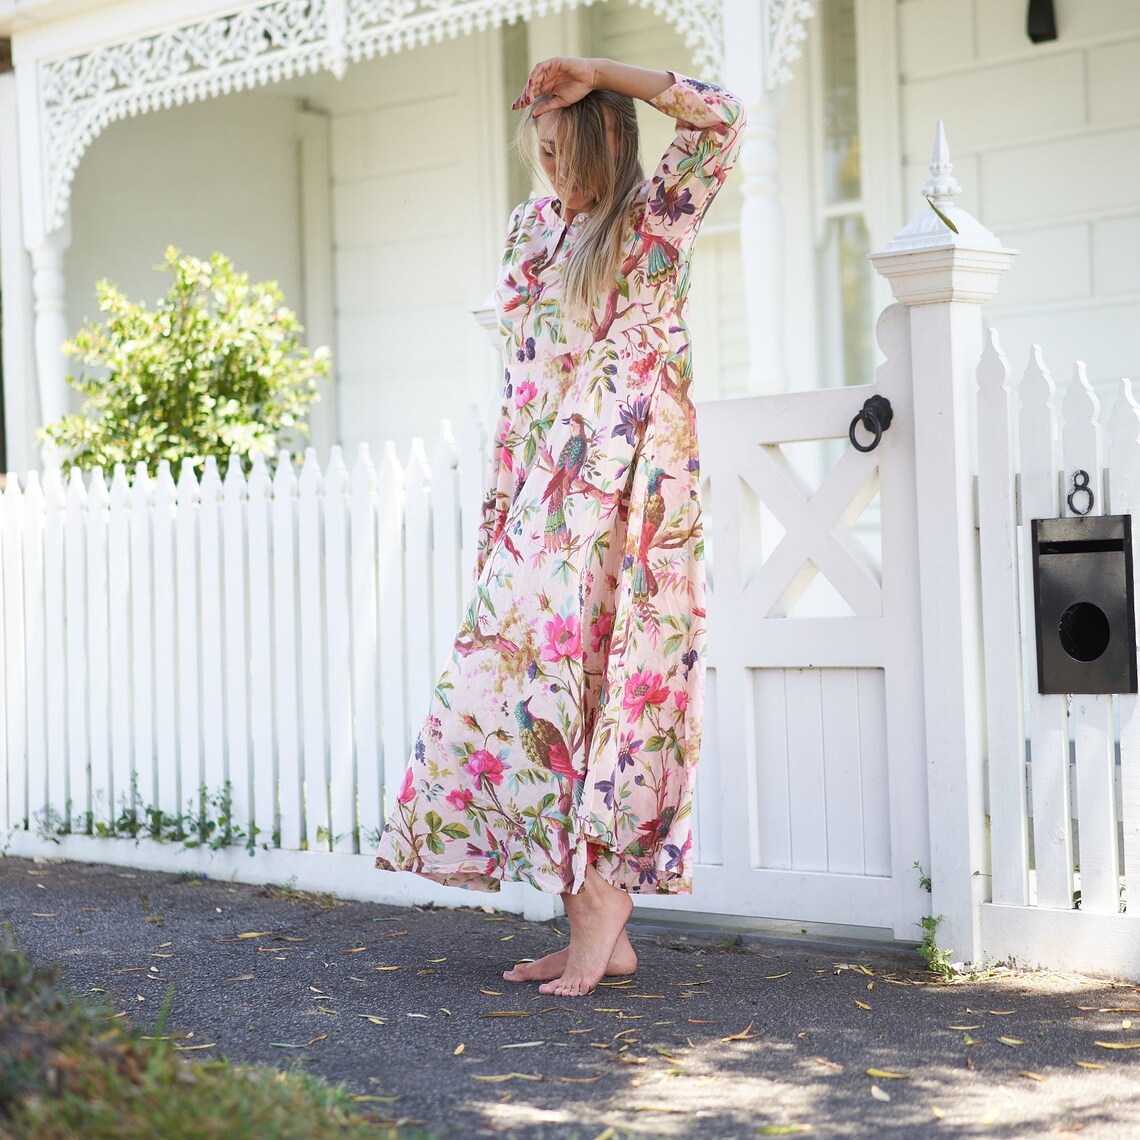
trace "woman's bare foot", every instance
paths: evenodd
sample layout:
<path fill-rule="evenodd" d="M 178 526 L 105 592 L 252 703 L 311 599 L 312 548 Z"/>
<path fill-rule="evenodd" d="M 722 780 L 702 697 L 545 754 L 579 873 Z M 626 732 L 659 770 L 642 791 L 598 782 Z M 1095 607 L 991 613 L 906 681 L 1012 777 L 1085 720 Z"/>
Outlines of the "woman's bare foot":
<path fill-rule="evenodd" d="M 503 974 L 504 980 L 512 982 L 540 982 L 551 981 L 561 977 L 566 969 L 569 952 L 568 947 L 532 962 L 519 963 Z M 623 928 L 605 969 L 605 977 L 622 976 L 634 974 L 637 967 L 637 956 Z"/>
<path fill-rule="evenodd" d="M 539 986 L 539 992 L 561 996 L 580 996 L 590 993 L 603 977 L 632 911 L 632 900 L 626 892 L 608 883 L 593 867 L 588 867 L 584 888 L 576 894 L 562 895 L 571 927 L 571 938 L 564 969 L 559 977 L 546 981 Z"/>

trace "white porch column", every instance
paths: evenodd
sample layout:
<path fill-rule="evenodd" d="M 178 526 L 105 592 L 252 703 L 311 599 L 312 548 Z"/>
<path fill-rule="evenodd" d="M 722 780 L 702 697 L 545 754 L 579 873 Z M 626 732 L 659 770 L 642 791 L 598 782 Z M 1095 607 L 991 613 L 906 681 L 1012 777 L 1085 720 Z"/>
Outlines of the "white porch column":
<path fill-rule="evenodd" d="M 767 41 L 769 15 L 764 4 L 750 0 L 732 0 L 724 6 L 724 83 L 743 100 L 748 116 L 739 158 L 741 195 L 740 239 L 743 268 L 745 310 L 749 341 L 748 391 L 753 393 L 786 391 L 783 334 L 783 218 L 779 195 L 779 156 L 778 135 L 780 116 L 787 102 L 787 92 L 781 85 L 788 77 L 787 62 L 799 52 L 787 48 L 778 56 Z M 793 12 L 781 18 L 792 19 Z M 799 42 L 789 35 L 788 42 Z"/>
<path fill-rule="evenodd" d="M 70 243 L 70 225 L 66 222 L 61 228 L 43 237 L 30 247 L 35 321 L 35 352 L 42 426 L 52 422 L 64 414 L 66 407 L 66 386 L 67 364 L 60 348 L 69 335 L 66 317 L 66 282 L 64 270 L 65 253 Z"/>
<path fill-rule="evenodd" d="M 985 838 L 983 763 L 983 708 L 979 589 L 975 567 L 972 410 L 983 340 L 980 306 L 996 292 L 1000 275 L 1009 268 L 1015 251 L 1004 249 L 996 237 L 952 202 L 960 188 L 954 179 L 942 123 L 938 123 L 929 180 L 923 190 L 958 229 L 955 234 L 932 209 L 924 209 L 872 259 L 877 271 L 888 279 L 895 298 L 910 308 L 918 537 L 931 854 L 932 914 L 944 918 L 936 933 L 937 942 L 957 960 L 971 962 L 980 959 L 979 906 L 989 893 L 989 869 Z"/>
<path fill-rule="evenodd" d="M 9 471 L 23 472 L 36 465 L 35 432 L 40 423 L 36 383 L 30 261 L 23 244 L 16 81 L 13 72 L 0 77 L 0 290 L 3 296 L 2 332 L 3 378 L 7 465 Z"/>

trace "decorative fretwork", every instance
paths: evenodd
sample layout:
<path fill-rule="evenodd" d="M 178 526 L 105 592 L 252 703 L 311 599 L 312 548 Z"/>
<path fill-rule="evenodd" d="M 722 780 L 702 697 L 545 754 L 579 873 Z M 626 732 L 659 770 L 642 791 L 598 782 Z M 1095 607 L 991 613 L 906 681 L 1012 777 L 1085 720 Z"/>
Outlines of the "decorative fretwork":
<path fill-rule="evenodd" d="M 762 7 L 764 21 L 765 79 L 767 87 L 771 89 L 791 81 L 792 77 L 791 65 L 801 56 L 801 45 L 807 34 L 805 26 L 813 11 L 814 0 L 766 0 Z"/>
<path fill-rule="evenodd" d="M 38 75 L 44 167 L 45 223 L 49 232 L 60 228 L 67 210 L 72 179 L 84 152 L 109 124 L 129 116 L 279 81 L 323 68 L 341 76 L 347 63 L 497 26 L 504 22 L 576 7 L 591 0 L 262 0 L 204 20 L 98 48 L 80 55 L 40 61 Z M 683 38 L 702 74 L 718 76 L 722 64 L 725 0 L 640 0 L 673 26 Z M 810 0 L 769 0 L 767 51 L 783 68 L 781 81 L 790 75 L 783 61 L 795 58 L 803 20 L 810 12 Z"/>

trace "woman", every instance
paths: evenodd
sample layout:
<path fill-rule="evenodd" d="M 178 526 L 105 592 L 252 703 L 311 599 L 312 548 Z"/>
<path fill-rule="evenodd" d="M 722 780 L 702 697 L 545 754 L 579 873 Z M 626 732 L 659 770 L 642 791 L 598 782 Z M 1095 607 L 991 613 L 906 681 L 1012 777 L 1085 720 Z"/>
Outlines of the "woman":
<path fill-rule="evenodd" d="M 504 394 L 481 525 L 475 590 L 378 849 L 377 867 L 413 871 L 441 882 L 492 891 L 506 878 L 561 894 L 570 923 L 569 948 L 505 972 L 509 981 L 540 981 L 540 992 L 571 996 L 589 993 L 605 974 L 632 974 L 637 959 L 625 932 L 634 893 L 691 890 L 691 787 L 698 755 L 703 701 L 704 589 L 699 472 L 689 344 L 684 319 L 691 245 L 701 219 L 732 165 L 744 119 L 738 100 L 715 86 L 607 60 L 551 59 L 536 65 L 514 109 L 526 111 L 519 137 L 536 145 L 538 164 L 558 196 L 526 201 L 512 214 L 496 296 L 505 357 Z M 678 134 L 648 181 L 639 166 L 635 98 L 675 118 Z"/>

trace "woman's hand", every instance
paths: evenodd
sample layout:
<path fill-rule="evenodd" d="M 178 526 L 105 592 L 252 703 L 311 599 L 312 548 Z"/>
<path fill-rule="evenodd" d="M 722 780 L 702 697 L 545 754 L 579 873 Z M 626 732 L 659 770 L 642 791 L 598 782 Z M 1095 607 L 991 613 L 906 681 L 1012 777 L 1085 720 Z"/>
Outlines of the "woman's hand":
<path fill-rule="evenodd" d="M 534 110 L 535 117 L 574 103 L 580 100 L 597 87 L 598 61 L 590 59 L 556 57 L 540 62 L 532 70 L 522 93 L 511 108 L 518 111 L 542 98 Z"/>

